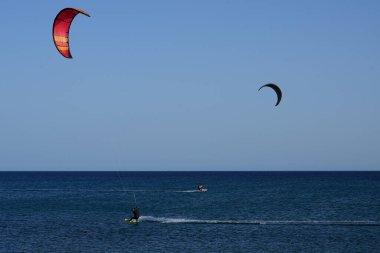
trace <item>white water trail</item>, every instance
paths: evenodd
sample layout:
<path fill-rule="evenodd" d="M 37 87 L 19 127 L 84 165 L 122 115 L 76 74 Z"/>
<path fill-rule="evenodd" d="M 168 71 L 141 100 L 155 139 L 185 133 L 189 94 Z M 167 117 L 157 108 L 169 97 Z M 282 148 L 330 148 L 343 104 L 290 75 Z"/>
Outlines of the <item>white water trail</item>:
<path fill-rule="evenodd" d="M 185 193 L 190 193 L 199 192 L 199 190 L 175 190 L 172 192 Z"/>
<path fill-rule="evenodd" d="M 86 189 L 88 188 L 80 189 L 81 188 L 73 190 L 71 191 L 81 192 L 165 192 L 186 193 L 198 193 L 201 191 L 197 190 L 176 190 L 156 189 L 130 189 L 126 188 L 120 189 Z M 18 188 L 14 189 L 10 188 L 12 189 L 0 189 L 2 191 L 27 191 L 25 192 L 32 191 L 58 191 L 63 192 L 70 191 L 72 190 L 70 189 L 66 189 L 62 188 L 60 189 L 56 188 L 36 189 L 20 189 Z"/>
<path fill-rule="evenodd" d="M 372 221 L 327 221 L 305 220 L 245 220 L 221 220 L 215 219 L 209 220 L 197 219 L 175 218 L 158 217 L 148 216 L 141 216 L 139 221 L 144 222 L 150 222 L 170 224 L 172 223 L 195 224 L 236 224 L 259 225 L 327 225 L 354 226 L 380 226 L 380 222 Z"/>

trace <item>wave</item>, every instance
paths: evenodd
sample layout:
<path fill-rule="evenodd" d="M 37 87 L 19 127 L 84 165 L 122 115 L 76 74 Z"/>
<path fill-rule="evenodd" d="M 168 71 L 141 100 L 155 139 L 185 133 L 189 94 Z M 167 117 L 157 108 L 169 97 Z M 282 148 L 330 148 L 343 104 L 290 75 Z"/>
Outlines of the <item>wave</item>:
<path fill-rule="evenodd" d="M 207 220 L 197 219 L 175 218 L 156 217 L 150 216 L 141 216 L 139 221 L 144 222 L 152 222 L 169 224 L 172 223 L 195 224 L 233 224 L 238 225 L 236 224 L 257 225 L 323 225 L 330 226 L 334 225 L 339 226 L 380 226 L 380 222 L 372 221 L 326 221 L 298 220 L 300 221 L 294 220 L 278 220 L 280 221 L 272 220 Z"/>

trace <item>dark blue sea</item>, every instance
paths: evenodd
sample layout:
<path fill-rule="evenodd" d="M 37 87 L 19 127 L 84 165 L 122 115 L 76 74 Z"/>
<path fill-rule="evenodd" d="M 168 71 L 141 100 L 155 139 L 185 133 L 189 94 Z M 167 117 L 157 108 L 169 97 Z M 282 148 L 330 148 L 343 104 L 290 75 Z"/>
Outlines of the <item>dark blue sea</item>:
<path fill-rule="evenodd" d="M 380 252 L 380 172 L 0 172 L 0 252 Z M 140 224 L 126 224 L 123 219 L 131 216 L 131 207 L 139 206 L 142 217 Z M 200 183 L 209 190 L 203 194 L 195 190 Z"/>

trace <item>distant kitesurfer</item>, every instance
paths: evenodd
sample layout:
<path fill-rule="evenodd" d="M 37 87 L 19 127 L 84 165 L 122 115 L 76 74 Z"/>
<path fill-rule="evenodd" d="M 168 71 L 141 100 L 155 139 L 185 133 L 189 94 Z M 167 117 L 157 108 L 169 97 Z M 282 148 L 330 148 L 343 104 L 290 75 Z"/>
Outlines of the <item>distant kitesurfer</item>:
<path fill-rule="evenodd" d="M 198 188 L 198 189 L 200 192 L 204 192 L 207 191 L 205 187 L 203 185 L 199 185 Z"/>
<path fill-rule="evenodd" d="M 135 220 L 137 221 L 138 220 L 140 216 L 139 213 L 139 209 L 136 207 L 135 206 L 132 210 L 133 215 L 131 219 L 130 220 L 130 221 Z"/>

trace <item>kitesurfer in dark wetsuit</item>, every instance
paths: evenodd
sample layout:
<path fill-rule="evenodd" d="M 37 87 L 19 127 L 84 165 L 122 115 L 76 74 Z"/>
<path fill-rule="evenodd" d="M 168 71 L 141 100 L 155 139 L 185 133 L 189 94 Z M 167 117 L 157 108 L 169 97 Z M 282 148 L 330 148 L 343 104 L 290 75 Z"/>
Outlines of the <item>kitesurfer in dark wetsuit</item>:
<path fill-rule="evenodd" d="M 131 219 L 130 218 L 130 222 L 132 220 L 138 220 L 140 216 L 139 213 L 139 209 L 136 207 L 135 206 L 132 210 L 133 215 Z"/>

